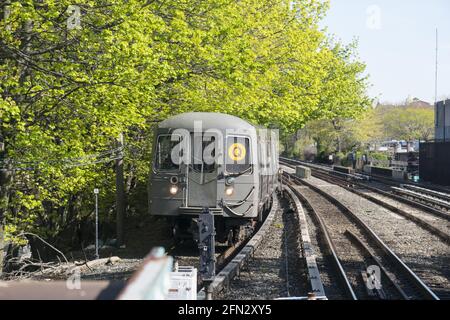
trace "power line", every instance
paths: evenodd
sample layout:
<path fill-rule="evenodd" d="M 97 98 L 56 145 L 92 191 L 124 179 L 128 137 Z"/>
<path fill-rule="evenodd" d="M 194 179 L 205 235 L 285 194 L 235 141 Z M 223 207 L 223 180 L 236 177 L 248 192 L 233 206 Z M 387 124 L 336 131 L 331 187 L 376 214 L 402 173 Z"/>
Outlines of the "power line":
<path fill-rule="evenodd" d="M 80 157 L 71 158 L 57 159 L 46 160 L 28 161 L 18 161 L 9 159 L 5 160 L 0 160 L 0 162 L 11 162 L 19 164 L 25 164 L 44 163 L 67 162 L 80 161 L 88 159 L 96 158 L 105 156 L 123 151 L 123 148 L 115 148 L 117 149 L 113 149 L 101 152 L 97 154 L 93 154 L 87 155 Z"/>
<path fill-rule="evenodd" d="M 124 147 L 117 148 L 101 152 L 97 154 L 93 154 L 87 155 L 80 157 L 60 159 L 43 160 L 33 161 L 20 161 L 9 159 L 0 160 L 0 168 L 5 169 L 9 168 L 5 166 L 15 166 L 11 169 L 19 171 L 31 171 L 36 169 L 41 165 L 60 165 L 65 168 L 71 168 L 87 166 L 103 163 L 109 162 L 123 158 L 122 154 Z"/>

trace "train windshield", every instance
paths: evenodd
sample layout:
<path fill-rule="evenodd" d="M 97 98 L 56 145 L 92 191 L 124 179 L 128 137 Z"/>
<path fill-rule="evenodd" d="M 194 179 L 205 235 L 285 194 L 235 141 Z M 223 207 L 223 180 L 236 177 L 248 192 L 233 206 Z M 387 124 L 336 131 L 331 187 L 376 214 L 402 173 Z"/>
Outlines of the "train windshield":
<path fill-rule="evenodd" d="M 181 140 L 181 136 L 171 135 L 160 135 L 157 141 L 156 156 L 155 167 L 157 170 L 164 171 L 174 171 L 179 169 L 179 164 L 174 162 L 178 162 L 177 159 L 172 159 L 172 150 L 179 144 Z"/>
<path fill-rule="evenodd" d="M 199 172 L 208 173 L 212 173 L 216 171 L 216 163 L 215 158 L 216 154 L 215 145 L 216 138 L 213 136 L 196 136 L 192 135 L 194 143 L 192 155 L 193 156 L 192 163 L 193 163 L 192 167 L 194 171 Z"/>
<path fill-rule="evenodd" d="M 244 137 L 232 136 L 227 137 L 226 150 L 226 172 L 233 174 L 238 174 L 250 172 L 252 167 L 251 163 L 250 152 L 250 142 L 249 138 Z"/>

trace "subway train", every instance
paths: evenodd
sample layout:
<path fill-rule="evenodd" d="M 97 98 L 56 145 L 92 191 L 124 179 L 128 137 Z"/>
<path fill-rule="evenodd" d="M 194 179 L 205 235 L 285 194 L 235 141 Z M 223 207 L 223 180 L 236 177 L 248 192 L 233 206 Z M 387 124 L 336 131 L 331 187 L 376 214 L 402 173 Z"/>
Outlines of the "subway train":
<path fill-rule="evenodd" d="M 195 238 L 198 231 L 196 219 L 206 206 L 213 213 L 216 231 L 216 241 L 224 243 L 235 243 L 252 232 L 256 222 L 261 221 L 271 206 L 274 193 L 280 188 L 278 179 L 279 167 L 278 132 L 253 125 L 237 117 L 225 114 L 192 112 L 176 115 L 159 123 L 155 131 L 152 155 L 152 162 L 148 187 L 149 215 L 167 218 L 170 223 L 170 228 L 175 239 Z"/>

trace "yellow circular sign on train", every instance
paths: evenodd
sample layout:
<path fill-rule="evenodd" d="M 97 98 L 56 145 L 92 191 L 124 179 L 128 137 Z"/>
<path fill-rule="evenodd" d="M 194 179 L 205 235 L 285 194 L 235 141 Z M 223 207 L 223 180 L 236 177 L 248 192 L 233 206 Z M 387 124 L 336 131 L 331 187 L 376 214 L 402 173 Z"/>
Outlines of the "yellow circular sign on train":
<path fill-rule="evenodd" d="M 246 149 L 244 145 L 240 143 L 234 143 L 229 147 L 228 152 L 229 158 L 234 161 L 240 161 L 244 159 L 246 155 Z"/>

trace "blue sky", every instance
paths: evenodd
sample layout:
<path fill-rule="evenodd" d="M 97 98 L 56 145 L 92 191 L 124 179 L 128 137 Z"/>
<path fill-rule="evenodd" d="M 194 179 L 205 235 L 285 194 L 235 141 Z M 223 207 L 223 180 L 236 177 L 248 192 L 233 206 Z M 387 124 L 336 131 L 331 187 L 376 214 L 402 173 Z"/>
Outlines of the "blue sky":
<path fill-rule="evenodd" d="M 450 97 L 450 1 L 446 0 L 335 0 L 330 0 L 331 6 L 330 10 L 322 25 L 327 27 L 328 33 L 333 34 L 346 44 L 356 37 L 359 42 L 358 51 L 360 59 L 367 63 L 367 71 L 370 76 L 371 87 L 368 93 L 373 97 L 379 97 L 382 102 L 403 102 L 409 95 L 434 103 L 435 53 L 435 29 L 439 29 L 440 52 L 439 57 L 439 74 L 438 97 Z"/>

